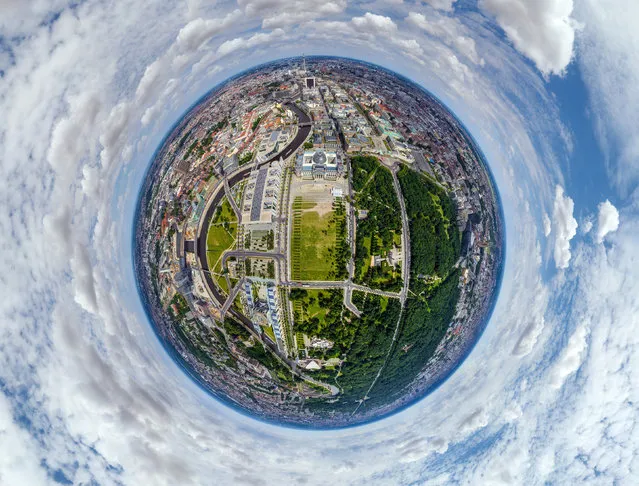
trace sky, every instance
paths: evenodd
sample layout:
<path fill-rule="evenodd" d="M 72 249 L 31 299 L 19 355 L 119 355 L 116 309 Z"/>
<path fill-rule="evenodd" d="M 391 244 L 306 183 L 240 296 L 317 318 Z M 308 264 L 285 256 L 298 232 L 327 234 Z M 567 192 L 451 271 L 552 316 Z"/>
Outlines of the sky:
<path fill-rule="evenodd" d="M 183 1 L 139 0 L 0 0 L 0 293 L 0 485 L 81 484 L 89 485 L 306 484 L 639 484 L 639 332 L 639 271 L 636 254 L 639 226 L 639 34 L 632 22 L 639 18 L 639 5 L 629 0 L 377 0 L 356 2 L 295 0 Z M 154 151 L 173 123 L 205 92 L 231 75 L 264 61 L 302 54 L 340 55 L 374 62 L 404 75 L 436 94 L 462 120 L 483 151 L 498 185 L 506 219 L 507 258 L 500 296 L 487 329 L 470 356 L 443 386 L 407 410 L 379 422 L 339 431 L 300 431 L 262 423 L 230 410 L 197 387 L 165 353 L 146 318 L 137 293 L 132 266 L 131 229 L 138 190 Z"/>

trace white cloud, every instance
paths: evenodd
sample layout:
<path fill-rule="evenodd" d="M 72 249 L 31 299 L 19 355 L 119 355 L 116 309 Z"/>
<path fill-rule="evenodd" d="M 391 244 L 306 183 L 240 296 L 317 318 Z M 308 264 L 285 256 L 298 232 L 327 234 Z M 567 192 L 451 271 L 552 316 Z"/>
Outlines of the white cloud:
<path fill-rule="evenodd" d="M 589 233 L 592 229 L 593 227 L 593 223 L 591 219 L 588 218 L 587 217 L 581 225 L 582 231 L 584 235 Z"/>
<path fill-rule="evenodd" d="M 562 75 L 572 58 L 576 24 L 571 17 L 573 6 L 573 0 L 480 0 L 480 7 L 496 18 L 497 22 L 517 49 L 534 62 L 538 69 L 545 75 L 553 74 Z"/>
<path fill-rule="evenodd" d="M 568 377 L 576 372 L 581 365 L 587 346 L 588 329 L 584 325 L 580 325 L 574 332 L 570 338 L 560 357 L 553 366 L 550 373 L 550 384 L 553 388 L 558 389 L 563 385 Z"/>
<path fill-rule="evenodd" d="M 433 8 L 445 11 L 451 11 L 453 7 L 453 5 L 458 0 L 423 0 L 424 2 L 425 3 L 433 7 Z"/>
<path fill-rule="evenodd" d="M 553 227 L 555 231 L 554 254 L 555 265 L 559 269 L 564 269 L 568 267 L 571 256 L 570 247 L 570 240 L 575 236 L 578 225 L 576 220 L 573 216 L 574 204 L 572 199 L 564 194 L 563 188 L 557 184 L 555 194 L 555 198 L 553 210 Z"/>
<path fill-rule="evenodd" d="M 488 414 L 484 408 L 480 408 L 474 411 L 463 419 L 459 424 L 459 428 L 462 435 L 468 435 L 482 428 L 487 426 L 488 422 Z"/>
<path fill-rule="evenodd" d="M 447 45 L 452 47 L 458 52 L 472 61 L 473 63 L 483 65 L 484 62 L 477 53 L 475 41 L 471 37 L 464 35 L 465 29 L 459 20 L 446 16 L 437 16 L 434 18 L 427 18 L 423 13 L 410 12 L 406 19 L 407 22 L 421 29 L 445 43 Z"/>
<path fill-rule="evenodd" d="M 607 200 L 599 204 L 598 209 L 596 240 L 599 243 L 603 242 L 606 235 L 617 230 L 619 226 L 619 213 L 615 206 L 611 204 L 609 200 Z"/>
<path fill-rule="evenodd" d="M 217 52 L 220 57 L 228 55 L 240 50 L 252 49 L 262 44 L 265 44 L 275 39 L 284 35 L 284 31 L 281 29 L 275 29 L 274 31 L 267 33 L 261 33 L 255 34 L 247 38 L 237 38 L 223 42 L 218 48 Z"/>
<path fill-rule="evenodd" d="M 517 342 L 512 354 L 516 356 L 521 357 L 528 355 L 532 350 L 537 342 L 544 328 L 544 318 L 539 316 L 534 316 L 532 321 L 526 328 Z"/>
<path fill-rule="evenodd" d="M 550 235 L 552 228 L 551 222 L 549 217 L 547 213 L 543 213 L 543 220 L 544 236 L 547 237 Z"/>
<path fill-rule="evenodd" d="M 639 124 L 639 112 L 636 108 L 639 104 L 639 38 L 635 24 L 631 19 L 639 19 L 639 3 L 604 0 L 587 0 L 576 3 L 575 17 L 584 25 L 577 38 L 577 60 L 590 96 L 589 112 L 593 120 L 598 141 L 607 163 L 608 176 L 624 198 L 635 189 L 639 180 L 639 135 L 637 131 Z"/>
<path fill-rule="evenodd" d="M 393 35 L 397 30 L 397 24 L 389 17 L 375 14 L 368 12 L 362 17 L 354 17 L 351 21 L 354 26 L 360 31 L 373 34 L 382 33 L 385 35 Z"/>
<path fill-rule="evenodd" d="M 311 20 L 330 16 L 334 16 L 343 12 L 346 7 L 346 1 L 344 0 L 325 2 L 320 3 L 313 1 L 308 1 L 305 0 L 296 2 L 283 2 L 283 11 L 275 12 L 269 11 L 262 24 L 263 28 L 270 29 L 296 24 Z"/>
<path fill-rule="evenodd" d="M 239 19 L 241 15 L 241 11 L 237 10 L 223 18 L 217 19 L 207 19 L 199 18 L 190 22 L 181 29 L 176 37 L 177 45 L 183 51 L 192 51 L 201 47 L 203 43 L 215 35 L 220 33 L 231 24 Z"/>
<path fill-rule="evenodd" d="M 262 26 L 265 29 L 273 29 L 301 23 L 307 21 L 340 14 L 345 10 L 347 4 L 346 0 L 334 0 L 323 2 L 318 2 L 314 0 L 239 0 L 238 5 L 243 8 L 247 15 L 260 17 L 263 19 Z"/>
<path fill-rule="evenodd" d="M 422 46 L 415 39 L 404 37 L 397 25 L 390 17 L 367 12 L 362 16 L 352 18 L 350 22 L 334 21 L 313 21 L 304 25 L 304 30 L 312 34 L 313 39 L 320 38 L 360 45 L 384 51 L 396 50 L 421 64 L 425 63 L 423 59 L 424 52 Z"/>
<path fill-rule="evenodd" d="M 40 467 L 38 445 L 27 432 L 15 423 L 10 404 L 4 395 L 0 393 L 0 483 L 8 485 L 43 485 L 48 483 L 44 470 Z"/>

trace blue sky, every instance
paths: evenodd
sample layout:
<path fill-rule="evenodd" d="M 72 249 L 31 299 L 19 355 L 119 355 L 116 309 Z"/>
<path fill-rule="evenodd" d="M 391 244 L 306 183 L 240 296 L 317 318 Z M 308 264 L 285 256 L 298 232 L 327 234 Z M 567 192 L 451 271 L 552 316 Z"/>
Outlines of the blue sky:
<path fill-rule="evenodd" d="M 365 484 L 635 484 L 639 478 L 637 416 L 639 273 L 634 262 L 638 230 L 639 135 L 639 37 L 632 23 L 639 15 L 634 2 L 586 0 L 481 0 L 477 3 L 448 0 L 378 0 L 363 2 L 294 0 L 184 1 L 21 1 L 11 0 L 0 3 L 0 173 L 5 184 L 0 201 L 1 274 L 0 335 L 0 484 L 194 484 L 270 484 L 286 482 Z M 182 112 L 214 84 L 243 69 L 265 61 L 304 53 L 340 55 L 367 60 L 400 72 L 433 92 L 455 112 L 479 143 L 497 179 L 506 214 L 508 254 L 502 290 L 491 323 L 471 355 L 444 386 L 404 412 L 374 424 L 335 432 L 296 431 L 261 423 L 227 409 L 195 386 L 162 350 L 141 308 L 131 268 L 131 221 L 140 181 L 158 143 Z"/>

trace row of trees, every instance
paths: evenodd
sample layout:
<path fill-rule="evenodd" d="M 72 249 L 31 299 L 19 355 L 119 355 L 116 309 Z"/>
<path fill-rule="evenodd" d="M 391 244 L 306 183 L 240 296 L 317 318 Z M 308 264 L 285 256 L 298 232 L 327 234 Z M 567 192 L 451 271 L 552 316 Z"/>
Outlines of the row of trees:
<path fill-rule="evenodd" d="M 330 276 L 338 280 L 346 279 L 348 276 L 347 264 L 351 256 L 351 249 L 347 237 L 347 226 L 345 205 L 343 201 L 335 201 L 333 204 L 333 222 L 336 226 L 336 243 L 333 256 L 334 258 L 333 269 Z"/>

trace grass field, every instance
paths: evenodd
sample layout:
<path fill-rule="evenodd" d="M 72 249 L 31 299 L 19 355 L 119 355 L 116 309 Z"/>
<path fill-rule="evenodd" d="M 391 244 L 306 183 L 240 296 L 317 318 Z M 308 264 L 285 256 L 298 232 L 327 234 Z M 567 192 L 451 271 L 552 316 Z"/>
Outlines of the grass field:
<path fill-rule="evenodd" d="M 321 216 L 318 212 L 312 210 L 316 204 L 305 200 L 298 196 L 293 203 L 293 209 L 291 247 L 291 275 L 293 280 L 332 280 L 330 274 L 333 269 L 334 257 L 333 257 L 337 239 L 337 227 L 333 210 Z"/>
<path fill-rule="evenodd" d="M 220 258 L 223 252 L 231 247 L 235 241 L 237 230 L 237 223 L 228 223 L 228 229 L 223 226 L 223 224 L 212 224 L 209 228 L 207 235 L 207 257 L 209 268 L 215 271 L 221 271 L 221 263 Z"/>
<path fill-rule="evenodd" d="M 237 221 L 235 216 L 228 201 L 225 197 L 216 211 L 215 215 L 208 229 L 207 236 L 207 259 L 209 267 L 213 272 L 217 273 L 221 272 L 221 258 L 222 253 L 232 247 L 235 241 L 237 233 Z M 223 286 L 226 287 L 226 281 Z"/>

